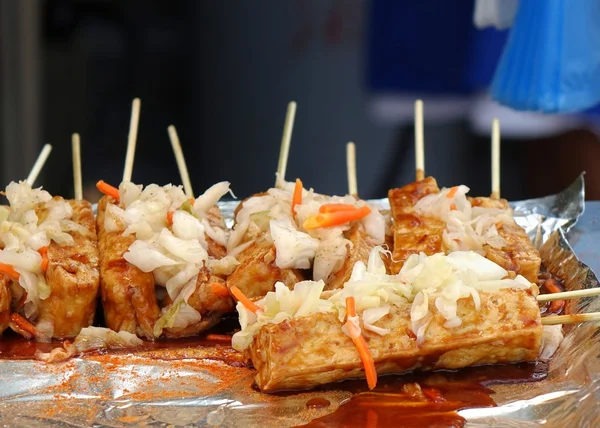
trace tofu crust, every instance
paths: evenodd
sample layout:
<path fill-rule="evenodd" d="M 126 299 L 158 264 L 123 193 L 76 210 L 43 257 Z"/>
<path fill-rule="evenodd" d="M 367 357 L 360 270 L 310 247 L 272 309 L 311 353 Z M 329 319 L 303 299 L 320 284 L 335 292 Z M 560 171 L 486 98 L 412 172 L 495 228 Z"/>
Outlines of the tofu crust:
<path fill-rule="evenodd" d="M 362 332 L 374 359 L 378 374 L 398 374 L 418 370 L 455 369 L 477 365 L 513 363 L 536 360 L 541 346 L 542 330 L 540 312 L 535 297 L 537 290 L 506 289 L 495 292 L 480 292 L 481 305 L 477 311 L 471 298 L 459 300 L 457 314 L 463 321 L 461 326 L 447 329 L 443 325 L 446 320 L 436 311 L 434 302 L 430 301 L 430 310 L 434 315 L 425 333 L 423 343 L 419 346 L 415 335 L 411 330 L 410 303 L 392 307 L 390 313 L 374 325 L 391 330 L 387 335 L 380 336 L 363 328 Z M 351 339 L 343 333 L 336 313 L 316 313 L 278 323 L 263 326 L 246 352 L 257 371 L 256 384 L 264 392 L 293 389 L 308 389 L 316 386 L 348 379 L 364 377 L 364 370 L 358 352 Z"/>
<path fill-rule="evenodd" d="M 74 239 L 74 246 L 61 246 L 52 241 L 48 247 L 47 255 L 49 263 L 45 276 L 46 281 L 52 291 L 47 299 L 40 301 L 38 323 L 51 322 L 54 328 L 52 337 L 60 339 L 76 337 L 81 329 L 90 326 L 93 322 L 95 316 L 99 285 L 99 259 L 98 242 L 93 212 L 91 204 L 86 201 L 68 200 L 73 212 L 71 220 L 84 227 L 87 231 L 85 235 L 74 231 L 69 233 Z"/>

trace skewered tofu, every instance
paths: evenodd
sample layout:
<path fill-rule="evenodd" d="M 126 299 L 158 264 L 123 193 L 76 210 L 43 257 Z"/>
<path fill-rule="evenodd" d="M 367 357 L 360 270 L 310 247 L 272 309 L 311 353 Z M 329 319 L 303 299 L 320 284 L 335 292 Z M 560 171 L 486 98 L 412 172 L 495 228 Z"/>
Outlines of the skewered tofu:
<path fill-rule="evenodd" d="M 300 269 L 282 268 L 277 267 L 276 262 L 276 251 L 274 243 L 264 238 L 254 242 L 236 257 L 240 264 L 231 275 L 228 276 L 227 281 L 228 287 L 236 286 L 246 295 L 251 298 L 264 296 L 268 292 L 273 290 L 275 283 L 282 282 L 289 287 L 293 287 L 296 283 L 305 279 L 305 275 Z"/>
<path fill-rule="evenodd" d="M 327 289 L 338 289 L 349 277 L 354 263 L 359 260 L 366 262 L 371 248 L 384 242 L 386 223 L 381 214 L 353 196 L 336 197 L 317 194 L 312 190 L 304 190 L 298 180 L 296 184 L 284 183 L 283 189 L 271 189 L 242 201 L 235 211 L 235 223 L 228 247 L 241 264 L 227 280 L 229 288 L 235 286 L 250 298 L 263 296 L 274 289 L 275 283 L 279 281 L 290 287 L 306 278 L 321 279 L 325 282 Z"/>
<path fill-rule="evenodd" d="M 391 312 L 375 324 L 380 327 L 389 329 L 390 333 L 384 336 L 363 330 L 363 334 L 373 357 L 378 374 L 400 374 L 415 370 L 456 369 L 474 365 L 501 364 L 536 360 L 541 343 L 542 329 L 538 304 L 530 292 L 518 290 L 489 293 L 481 293 L 481 310 L 477 312 L 471 300 L 459 301 L 458 312 L 463 320 L 463 325 L 452 330 L 444 327 L 444 318 L 439 315 L 434 316 L 425 333 L 423 344 L 419 345 L 411 328 L 409 303 L 399 306 L 392 306 Z M 364 377 L 364 370 L 356 348 L 351 339 L 342 332 L 342 324 L 335 313 L 317 313 L 266 326 L 261 329 L 249 349 L 248 353 L 257 372 L 256 383 L 261 390 L 267 392 L 288 389 L 304 389 L 341 380 Z"/>
<path fill-rule="evenodd" d="M 401 188 L 390 190 L 388 194 L 392 213 L 393 224 L 392 228 L 394 243 L 390 268 L 392 273 L 398 273 L 407 259 L 413 254 L 424 253 L 430 255 L 442 251 L 442 234 L 445 227 L 445 223 L 433 217 L 417 215 L 414 208 L 417 202 L 425 196 L 439 193 L 439 189 L 434 178 L 428 177 L 423 180 L 412 183 Z"/>
<path fill-rule="evenodd" d="M 150 339 L 154 337 L 153 332 L 154 324 L 159 317 L 160 313 L 156 298 L 154 277 L 151 272 L 144 272 L 124 259 L 124 255 L 135 240 L 135 235 L 123 236 L 124 228 L 114 231 L 108 231 L 105 227 L 105 220 L 107 205 L 114 202 L 109 201 L 108 197 L 103 197 L 98 204 L 97 225 L 99 238 L 101 287 L 102 303 L 106 325 L 114 331 L 126 331 Z"/>
<path fill-rule="evenodd" d="M 540 256 L 522 228 L 515 223 L 507 200 L 481 197 L 465 199 L 466 187 L 460 186 L 440 192 L 433 178 L 427 178 L 398 189 L 390 189 L 389 196 L 393 219 L 394 245 L 392 272 L 398 272 L 407 257 L 414 253 L 422 251 L 429 254 L 442 251 L 446 252 L 464 249 L 480 251 L 488 258 L 512 272 L 522 275 L 532 282 L 536 282 L 541 262 Z"/>
<path fill-rule="evenodd" d="M 55 338 L 61 339 L 75 337 L 81 329 L 90 326 L 94 319 L 99 285 L 98 246 L 95 224 L 91 204 L 86 201 L 68 201 L 59 196 L 51 197 L 49 193 L 41 189 L 33 189 L 26 181 L 7 185 L 6 194 L 11 207 L 2 207 L 2 220 L 0 224 L 0 262 L 11 272 L 5 279 L 11 301 L 9 315 L 11 319 L 10 327 L 25 337 L 45 341 Z"/>
<path fill-rule="evenodd" d="M 282 288 L 253 303 L 259 308 L 252 312 L 241 302 L 237 305 L 242 330 L 233 337 L 233 347 L 245 352 L 257 370 L 256 383 L 262 391 L 268 392 L 286 389 L 303 389 L 337 381 L 368 376 L 367 362 L 355 339 L 363 339 L 372 367 L 378 374 L 401 373 L 415 370 L 456 369 L 474 365 L 511 363 L 537 360 L 543 338 L 540 312 L 536 299 L 538 288 L 521 276 L 509 279 L 506 270 L 474 252 L 458 252 L 447 255 L 412 255 L 397 275 L 386 275 L 381 260 L 370 258 L 368 267 L 360 262 L 356 264 L 351 278 L 340 291 L 317 294 L 324 283 L 298 283 L 292 292 Z M 356 315 L 350 316 L 348 298 L 356 303 Z"/>
<path fill-rule="evenodd" d="M 227 231 L 219 210 L 215 205 L 219 198 L 229 191 L 229 183 L 223 182 L 215 185 L 195 200 L 188 200 L 180 187 L 149 185 L 144 189 L 131 183 L 122 183 L 119 189 L 107 190 L 119 194 L 119 205 L 104 197 L 99 205 L 98 222 L 101 246 L 102 292 L 105 317 L 108 326 L 115 331 L 124 330 L 152 340 L 161 336 L 176 337 L 194 335 L 216 324 L 223 314 L 233 310 L 233 302 L 224 284 L 226 275 L 230 274 L 237 263 L 234 259 L 226 256 Z"/>
<path fill-rule="evenodd" d="M 54 338 L 69 338 L 77 336 L 82 328 L 90 326 L 93 322 L 96 311 L 96 306 L 99 284 L 99 258 L 97 236 L 92 206 L 89 202 L 70 200 L 69 203 L 73 211 L 72 220 L 83 228 L 69 232 L 75 242 L 73 246 L 59 245 L 54 241 L 50 243 L 47 250 L 48 264 L 46 275 L 46 281 L 51 290 L 48 298 L 40 301 L 38 324 L 45 324 L 52 325 Z"/>

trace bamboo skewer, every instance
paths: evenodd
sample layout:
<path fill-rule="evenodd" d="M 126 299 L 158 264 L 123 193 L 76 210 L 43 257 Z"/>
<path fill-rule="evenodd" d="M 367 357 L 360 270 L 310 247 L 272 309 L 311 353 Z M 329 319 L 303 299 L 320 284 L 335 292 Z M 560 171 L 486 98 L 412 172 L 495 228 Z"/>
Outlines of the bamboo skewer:
<path fill-rule="evenodd" d="M 135 98 L 132 103 L 132 108 L 128 138 L 127 152 L 123 176 L 123 182 L 131 182 L 132 174 L 137 138 L 141 106 L 141 102 L 139 98 Z"/>
<path fill-rule="evenodd" d="M 75 200 L 79 201 L 83 199 L 82 180 L 81 162 L 80 143 L 80 137 L 78 133 L 74 133 L 72 136 L 72 160 L 73 164 L 74 186 L 74 194 Z"/>
<path fill-rule="evenodd" d="M 288 104 L 288 107 L 284 127 L 277 170 L 276 177 L 275 187 L 280 188 L 282 187 L 285 180 L 285 174 L 286 172 L 288 159 L 292 133 L 294 124 L 297 104 L 293 101 Z"/>
<path fill-rule="evenodd" d="M 424 145 L 424 129 L 423 106 L 423 100 L 416 100 L 415 105 L 415 121 L 414 125 L 415 129 L 415 156 L 416 178 L 417 181 L 423 180 L 425 177 Z"/>
<path fill-rule="evenodd" d="M 353 196 L 358 197 L 357 179 L 356 164 L 356 147 L 354 142 L 349 142 L 346 146 L 346 156 L 347 170 L 348 190 L 349 194 Z"/>
<path fill-rule="evenodd" d="M 600 286 L 599 288 L 595 288 L 563 292 L 556 293 L 542 294 L 538 295 L 536 299 L 540 302 L 545 302 L 559 300 L 564 300 L 595 296 L 600 294 Z"/>
<path fill-rule="evenodd" d="M 194 195 L 189 174 L 187 167 L 179 138 L 176 130 L 174 126 L 170 125 L 167 129 L 179 171 L 186 195 L 189 198 L 193 198 Z"/>
<path fill-rule="evenodd" d="M 26 180 L 27 183 L 31 186 L 33 186 L 39 175 L 50 154 L 52 150 L 52 146 L 49 144 L 45 144 L 37 159 L 32 168 Z"/>
<path fill-rule="evenodd" d="M 600 312 L 594 312 L 590 313 L 581 314 L 563 315 L 555 315 L 544 317 L 542 317 L 542 324 L 545 325 L 572 324 L 576 324 L 584 322 L 595 321 L 600 321 Z"/>
<path fill-rule="evenodd" d="M 500 125 L 499 120 L 495 118 L 492 122 L 492 130 L 491 139 L 492 143 L 491 158 L 491 169 L 492 177 L 491 175 L 492 186 L 491 199 L 500 199 Z"/>

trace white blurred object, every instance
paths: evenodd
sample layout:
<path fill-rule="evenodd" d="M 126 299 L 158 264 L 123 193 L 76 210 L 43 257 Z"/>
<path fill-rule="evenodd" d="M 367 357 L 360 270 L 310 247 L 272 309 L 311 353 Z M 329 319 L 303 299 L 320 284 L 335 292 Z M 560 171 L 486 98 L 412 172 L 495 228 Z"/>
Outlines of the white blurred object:
<path fill-rule="evenodd" d="M 519 0 L 476 0 L 474 14 L 474 23 L 477 28 L 481 29 L 493 26 L 500 30 L 508 28 L 512 25 L 518 6 Z"/>
<path fill-rule="evenodd" d="M 473 133 L 483 136 L 490 136 L 490 124 L 493 118 L 498 118 L 502 126 L 502 137 L 507 138 L 525 139 L 530 138 L 542 138 L 557 135 L 586 125 L 585 118 L 574 115 L 551 115 L 534 112 L 527 112 L 517 111 L 501 105 L 491 99 L 488 94 L 480 94 L 473 99 L 468 117 Z"/>

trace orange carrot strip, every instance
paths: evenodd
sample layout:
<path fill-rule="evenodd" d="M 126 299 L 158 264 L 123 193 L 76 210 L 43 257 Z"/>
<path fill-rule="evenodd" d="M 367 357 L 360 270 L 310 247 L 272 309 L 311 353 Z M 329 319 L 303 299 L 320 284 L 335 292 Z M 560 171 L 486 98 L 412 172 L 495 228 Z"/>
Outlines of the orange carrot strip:
<path fill-rule="evenodd" d="M 173 217 L 174 213 L 173 211 L 169 211 L 168 213 L 167 211 L 167 221 L 168 225 L 172 225 L 173 223 Z"/>
<path fill-rule="evenodd" d="M 41 264 L 41 268 L 43 272 L 46 272 L 49 264 L 49 260 L 47 255 L 48 247 L 41 247 L 38 251 L 42 258 Z"/>
<path fill-rule="evenodd" d="M 260 307 L 256 305 L 256 304 L 246 297 L 238 287 L 234 286 L 233 285 L 230 289 L 231 294 L 235 297 L 235 299 L 242 303 L 246 308 L 247 309 L 255 313 L 259 311 L 261 311 Z"/>
<path fill-rule="evenodd" d="M 336 203 L 332 203 L 328 204 L 325 204 L 320 207 L 319 210 L 320 213 L 330 213 L 344 211 L 353 211 L 357 209 L 354 205 L 350 204 Z"/>
<path fill-rule="evenodd" d="M 349 222 L 362 219 L 371 213 L 371 209 L 366 205 L 362 207 L 354 210 L 342 211 L 316 214 L 309 217 L 304 221 L 303 227 L 308 230 L 312 229 L 342 225 Z"/>
<path fill-rule="evenodd" d="M 113 198 L 118 202 L 120 198 L 119 191 L 118 189 L 108 184 L 102 180 L 101 180 L 97 182 L 96 186 L 99 191 L 104 194 Z"/>
<path fill-rule="evenodd" d="M 359 330 L 356 330 L 354 324 L 350 323 L 346 320 L 346 326 L 359 353 L 364 368 L 368 386 L 370 390 L 375 388 L 377 381 L 377 374 L 373 358 L 364 337 Z M 356 317 L 355 301 L 354 297 L 351 296 L 346 298 L 346 317 Z"/>
<path fill-rule="evenodd" d="M 301 180 L 297 178 L 295 184 L 293 196 L 291 205 L 292 215 L 296 216 L 295 215 L 295 209 L 296 205 L 301 205 L 302 203 L 302 197 L 303 185 Z"/>
<path fill-rule="evenodd" d="M 453 202 L 450 206 L 450 210 L 457 210 L 457 205 L 454 203 Z"/>
<path fill-rule="evenodd" d="M 449 199 L 453 198 L 456 194 L 458 190 L 458 186 L 455 186 L 451 188 L 450 189 L 446 196 Z"/>
<path fill-rule="evenodd" d="M 554 279 L 550 278 L 544 282 L 543 287 L 550 293 L 557 293 L 562 292 L 561 288 L 557 285 Z M 553 313 L 559 313 L 563 308 L 565 304 L 565 300 L 557 300 L 550 303 L 549 311 Z"/>
<path fill-rule="evenodd" d="M 230 296 L 229 289 L 224 284 L 218 283 L 211 283 L 210 286 L 212 293 L 218 296 L 225 297 L 226 297 Z"/>
<path fill-rule="evenodd" d="M 204 338 L 210 341 L 225 343 L 227 344 L 231 344 L 232 338 L 232 336 L 220 334 L 207 334 Z"/>
<path fill-rule="evenodd" d="M 17 280 L 20 278 L 20 274 L 14 269 L 12 265 L 1 263 L 0 264 L 0 274 L 4 274 L 12 279 Z"/>
<path fill-rule="evenodd" d="M 16 313 L 12 313 L 11 316 L 11 321 L 18 327 L 34 336 L 37 334 L 35 327 L 27 320 L 20 315 Z"/>

